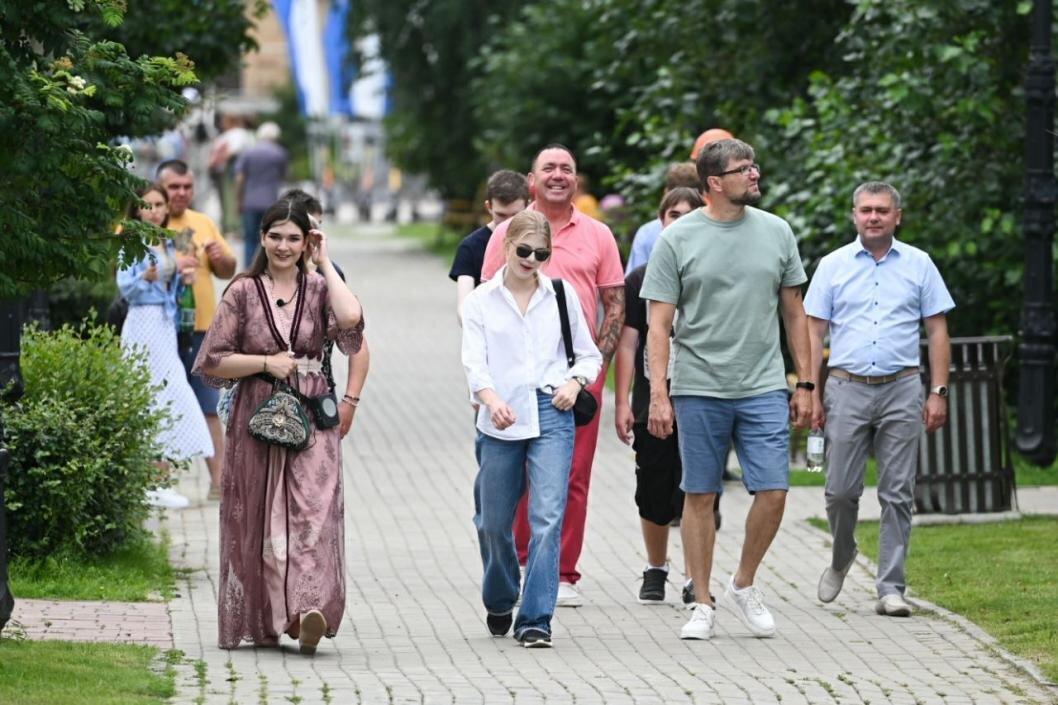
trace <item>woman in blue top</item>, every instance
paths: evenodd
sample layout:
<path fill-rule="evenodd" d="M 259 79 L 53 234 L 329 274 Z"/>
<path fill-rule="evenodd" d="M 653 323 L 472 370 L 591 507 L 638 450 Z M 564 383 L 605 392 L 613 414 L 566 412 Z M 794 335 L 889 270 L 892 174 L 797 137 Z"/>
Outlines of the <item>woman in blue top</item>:
<path fill-rule="evenodd" d="M 206 422 L 189 383 L 178 353 L 176 338 L 179 294 L 184 286 L 190 286 L 194 277 L 193 267 L 182 271 L 181 258 L 170 239 L 151 245 L 146 257 L 117 272 L 117 284 L 129 307 L 122 331 L 122 346 L 128 354 L 135 350 L 144 353 L 152 381 L 158 388 L 153 404 L 155 408 L 169 407 L 173 423 L 160 432 L 164 457 L 169 460 L 182 461 L 197 455 L 212 457 L 213 446 Z M 134 204 L 129 212 L 131 217 L 165 228 L 168 221 L 168 198 L 163 188 L 151 184 L 138 194 L 145 205 Z M 148 502 L 157 506 L 180 508 L 187 506 L 189 500 L 171 489 L 162 488 L 148 493 Z"/>

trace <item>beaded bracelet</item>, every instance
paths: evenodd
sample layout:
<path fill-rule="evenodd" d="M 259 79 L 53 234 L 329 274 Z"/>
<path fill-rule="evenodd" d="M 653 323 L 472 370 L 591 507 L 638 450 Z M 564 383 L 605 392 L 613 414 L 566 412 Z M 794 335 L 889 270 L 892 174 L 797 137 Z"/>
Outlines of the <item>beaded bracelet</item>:
<path fill-rule="evenodd" d="M 347 403 L 354 407 L 358 406 L 360 401 L 360 397 L 346 394 L 343 396 L 342 401 Z"/>

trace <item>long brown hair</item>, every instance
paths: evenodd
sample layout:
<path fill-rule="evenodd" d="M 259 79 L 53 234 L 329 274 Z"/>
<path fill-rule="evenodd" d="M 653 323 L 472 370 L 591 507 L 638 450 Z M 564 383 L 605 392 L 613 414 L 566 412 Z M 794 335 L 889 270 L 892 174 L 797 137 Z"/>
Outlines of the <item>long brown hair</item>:
<path fill-rule="evenodd" d="M 290 221 L 298 226 L 307 243 L 309 231 L 312 227 L 308 213 L 304 206 L 293 199 L 280 199 L 267 209 L 262 217 L 260 235 L 266 234 L 274 224 Z M 267 270 L 268 261 L 264 248 L 260 247 L 257 252 L 248 270 L 235 276 L 225 289 L 225 293 L 236 281 L 243 278 L 259 276 Z M 297 264 L 300 273 L 305 273 L 305 263 L 303 257 L 298 259 Z"/>
<path fill-rule="evenodd" d="M 164 187 L 154 183 L 150 183 L 142 188 L 137 190 L 137 200 L 132 202 L 129 206 L 127 214 L 128 218 L 134 220 L 142 220 L 139 216 L 139 212 L 141 208 L 141 203 L 144 196 L 151 192 L 156 192 L 160 194 L 168 208 L 169 200 L 168 195 Z M 169 217 L 168 211 L 166 217 L 160 225 L 160 227 L 164 228 L 168 227 Z"/>

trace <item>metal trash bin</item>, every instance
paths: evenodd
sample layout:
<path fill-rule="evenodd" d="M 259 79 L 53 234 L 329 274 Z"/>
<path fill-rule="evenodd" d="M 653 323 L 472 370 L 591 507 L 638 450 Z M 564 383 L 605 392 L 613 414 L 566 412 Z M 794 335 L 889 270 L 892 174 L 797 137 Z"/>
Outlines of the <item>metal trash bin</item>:
<path fill-rule="evenodd" d="M 1012 336 L 955 338 L 951 340 L 952 356 L 949 383 L 948 420 L 945 426 L 931 434 L 923 432 L 916 477 L 915 512 L 953 514 L 999 512 L 1011 510 L 1014 488 L 1014 476 L 1007 413 L 1003 395 L 1003 373 L 1013 349 Z M 930 378 L 927 341 L 921 341 L 922 379 L 928 390 Z"/>

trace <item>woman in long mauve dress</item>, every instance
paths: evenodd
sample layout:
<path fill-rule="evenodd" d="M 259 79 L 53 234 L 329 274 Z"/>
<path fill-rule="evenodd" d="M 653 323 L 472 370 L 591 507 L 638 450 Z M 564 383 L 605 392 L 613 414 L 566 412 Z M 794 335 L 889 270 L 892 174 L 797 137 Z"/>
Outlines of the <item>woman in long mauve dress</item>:
<path fill-rule="evenodd" d="M 272 392 L 272 384 L 255 376 L 260 373 L 286 380 L 310 398 L 328 392 L 321 364 L 325 337 L 334 341 L 348 355 L 360 349 L 364 324 L 359 303 L 339 277 L 328 256 L 326 236 L 311 227 L 307 212 L 288 201 L 279 201 L 263 214 L 262 247 L 248 272 L 236 278 L 227 289 L 192 370 L 216 388 L 240 382 L 228 425 L 220 511 L 219 647 L 232 649 L 245 640 L 257 645 L 277 645 L 282 633 L 298 639 L 302 653 L 313 654 L 321 636 L 334 637 L 344 611 L 344 515 L 338 426 L 323 430 L 312 423 L 310 444 L 302 451 L 292 451 L 251 438 L 247 424 L 256 409 Z M 304 257 L 309 257 L 318 266 L 318 274 L 305 271 Z"/>

